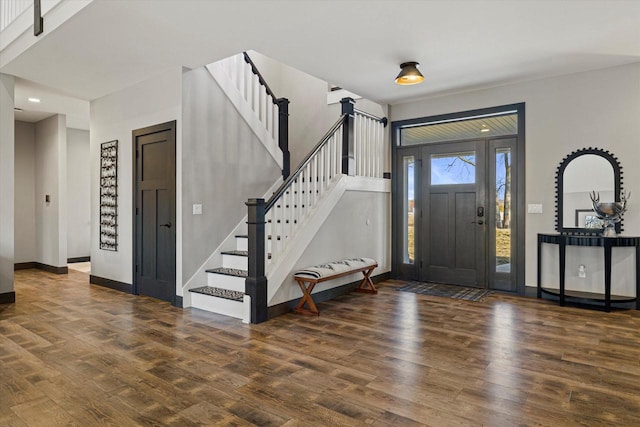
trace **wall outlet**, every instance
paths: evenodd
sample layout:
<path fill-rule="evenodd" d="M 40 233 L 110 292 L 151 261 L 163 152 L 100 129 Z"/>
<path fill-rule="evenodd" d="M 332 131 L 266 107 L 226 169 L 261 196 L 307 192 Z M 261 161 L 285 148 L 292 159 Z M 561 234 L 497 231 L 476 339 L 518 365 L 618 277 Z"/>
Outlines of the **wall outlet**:
<path fill-rule="evenodd" d="M 193 211 L 193 215 L 202 215 L 203 211 L 203 207 L 202 204 L 193 204 L 193 208 L 192 206 Z"/>
<path fill-rule="evenodd" d="M 533 214 L 542 214 L 543 212 L 543 205 L 541 204 L 528 204 L 528 213 Z"/>
<path fill-rule="evenodd" d="M 584 265 L 579 265 L 578 270 L 578 277 L 581 278 L 586 278 L 586 266 Z"/>

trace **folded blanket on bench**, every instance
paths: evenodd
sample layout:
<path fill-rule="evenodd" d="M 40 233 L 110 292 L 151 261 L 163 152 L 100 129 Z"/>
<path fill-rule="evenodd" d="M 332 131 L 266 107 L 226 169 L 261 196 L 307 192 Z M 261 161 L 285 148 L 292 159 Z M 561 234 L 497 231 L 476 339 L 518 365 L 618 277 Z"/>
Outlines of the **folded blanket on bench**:
<path fill-rule="evenodd" d="M 352 270 L 369 266 L 376 265 L 377 263 L 374 259 L 359 257 L 357 258 L 347 259 L 310 267 L 299 270 L 294 273 L 295 276 L 302 276 L 311 277 L 317 279 L 332 276 Z"/>

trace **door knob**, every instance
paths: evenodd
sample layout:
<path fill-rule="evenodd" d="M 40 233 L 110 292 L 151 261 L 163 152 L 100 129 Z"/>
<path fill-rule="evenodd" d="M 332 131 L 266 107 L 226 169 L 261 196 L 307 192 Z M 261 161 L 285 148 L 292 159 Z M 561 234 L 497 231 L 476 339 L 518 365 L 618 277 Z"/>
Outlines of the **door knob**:
<path fill-rule="evenodd" d="M 171 222 L 167 222 L 169 223 L 158 225 L 161 227 L 171 228 L 172 225 Z"/>
<path fill-rule="evenodd" d="M 470 222 L 473 224 L 483 225 L 485 223 L 481 220 L 477 221 L 477 222 L 475 221 Z"/>

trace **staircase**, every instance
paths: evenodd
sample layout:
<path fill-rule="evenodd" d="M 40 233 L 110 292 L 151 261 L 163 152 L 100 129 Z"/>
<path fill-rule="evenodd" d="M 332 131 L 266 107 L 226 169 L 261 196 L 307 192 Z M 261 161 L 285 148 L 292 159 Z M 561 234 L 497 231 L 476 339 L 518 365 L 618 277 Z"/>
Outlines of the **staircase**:
<path fill-rule="evenodd" d="M 190 289 L 192 307 L 240 319 L 247 323 L 249 322 L 248 311 L 250 304 L 249 298 L 245 294 L 245 282 L 248 272 L 248 235 L 235 235 L 235 249 L 221 252 L 222 258 L 222 267 L 206 270 L 207 276 L 207 286 Z"/>
<path fill-rule="evenodd" d="M 260 119 L 253 126 L 255 135 L 264 134 L 261 139 L 275 160 L 282 159 L 283 176 L 262 199 L 248 199 L 248 214 L 203 265 L 215 265 L 221 263 L 221 267 L 206 269 L 207 286 L 192 285 L 189 280 L 184 289 L 190 297 L 190 306 L 239 319 L 246 323 L 258 323 L 267 320 L 268 302 L 285 281 L 294 265 L 338 202 L 354 177 L 383 180 L 385 120 L 354 109 L 354 101 L 350 97 L 342 100 L 342 116 L 303 161 L 296 171 L 290 174 L 288 168 L 288 145 L 278 144 L 283 153 L 280 157 L 273 150 L 273 142 L 289 132 L 281 126 L 274 130 L 275 112 L 265 100 L 268 95 L 278 104 L 267 86 L 262 92 L 253 89 L 266 84 L 246 54 L 242 57 L 231 58 L 231 62 L 207 67 L 216 80 L 227 81 L 225 92 L 248 123 L 252 122 L 250 115 Z M 288 115 L 286 110 L 280 112 L 280 117 Z M 289 103 L 281 102 L 284 107 Z"/>

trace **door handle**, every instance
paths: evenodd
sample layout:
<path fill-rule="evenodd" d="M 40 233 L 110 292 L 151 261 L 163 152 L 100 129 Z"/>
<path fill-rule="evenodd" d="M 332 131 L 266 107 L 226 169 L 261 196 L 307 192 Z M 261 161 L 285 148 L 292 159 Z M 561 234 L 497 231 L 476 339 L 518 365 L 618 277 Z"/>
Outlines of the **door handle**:
<path fill-rule="evenodd" d="M 483 220 L 478 220 L 480 221 L 475 222 L 477 221 L 473 221 L 470 223 L 475 224 L 482 225 L 484 224 Z"/>
<path fill-rule="evenodd" d="M 159 227 L 162 227 L 171 228 L 172 224 L 171 222 L 167 222 L 169 223 L 159 225 Z"/>

